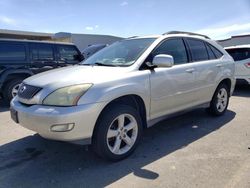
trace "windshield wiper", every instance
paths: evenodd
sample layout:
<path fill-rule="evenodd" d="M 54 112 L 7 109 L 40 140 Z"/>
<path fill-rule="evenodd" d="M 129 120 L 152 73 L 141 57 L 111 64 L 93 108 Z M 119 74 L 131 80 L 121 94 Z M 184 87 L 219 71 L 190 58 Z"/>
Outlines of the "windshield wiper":
<path fill-rule="evenodd" d="M 106 66 L 115 67 L 116 65 L 109 64 L 105 64 L 100 62 L 95 62 L 97 63 L 91 64 L 79 63 L 79 65 L 90 66 L 98 65 L 99 66 Z"/>
<path fill-rule="evenodd" d="M 80 65 L 84 65 L 89 66 L 93 64 L 88 64 L 81 62 L 77 64 Z"/>
<path fill-rule="evenodd" d="M 94 65 L 105 66 L 109 66 L 114 67 L 116 65 L 106 64 L 100 62 L 96 62 L 95 64 L 94 62 Z"/>

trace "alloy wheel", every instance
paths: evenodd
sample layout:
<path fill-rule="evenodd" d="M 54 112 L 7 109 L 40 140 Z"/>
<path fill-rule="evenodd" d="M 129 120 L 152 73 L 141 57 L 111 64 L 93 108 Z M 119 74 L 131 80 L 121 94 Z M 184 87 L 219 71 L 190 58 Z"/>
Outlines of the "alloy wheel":
<path fill-rule="evenodd" d="M 137 139 L 138 133 L 138 125 L 136 120 L 132 115 L 128 114 L 121 114 L 113 120 L 109 127 L 107 134 L 107 144 L 109 149 L 113 154 L 120 155 L 127 153 L 133 146 L 135 143 Z"/>
<path fill-rule="evenodd" d="M 216 106 L 218 111 L 221 112 L 223 112 L 227 106 L 228 101 L 228 97 L 227 90 L 225 88 L 221 88 L 218 93 L 217 96 L 217 102 Z"/>

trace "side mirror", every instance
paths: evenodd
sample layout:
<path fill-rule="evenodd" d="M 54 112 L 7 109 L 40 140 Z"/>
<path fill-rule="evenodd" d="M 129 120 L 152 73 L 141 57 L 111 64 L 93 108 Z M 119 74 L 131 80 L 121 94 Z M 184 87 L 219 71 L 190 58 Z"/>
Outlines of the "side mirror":
<path fill-rule="evenodd" d="M 162 54 L 158 54 L 160 55 L 156 55 L 153 59 L 153 60 L 152 64 L 160 68 L 163 68 L 172 67 L 174 63 L 174 60 L 172 56 L 170 55 Z"/>

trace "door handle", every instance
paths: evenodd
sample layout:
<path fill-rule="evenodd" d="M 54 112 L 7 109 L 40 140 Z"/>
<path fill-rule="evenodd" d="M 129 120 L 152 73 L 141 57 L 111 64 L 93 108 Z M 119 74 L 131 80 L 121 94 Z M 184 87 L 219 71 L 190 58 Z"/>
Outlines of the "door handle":
<path fill-rule="evenodd" d="M 216 67 L 220 67 L 219 68 L 224 66 L 221 64 L 217 64 Z"/>
<path fill-rule="evenodd" d="M 192 73 L 196 70 L 193 68 L 189 68 L 191 69 L 187 69 L 186 72 L 191 73 Z"/>

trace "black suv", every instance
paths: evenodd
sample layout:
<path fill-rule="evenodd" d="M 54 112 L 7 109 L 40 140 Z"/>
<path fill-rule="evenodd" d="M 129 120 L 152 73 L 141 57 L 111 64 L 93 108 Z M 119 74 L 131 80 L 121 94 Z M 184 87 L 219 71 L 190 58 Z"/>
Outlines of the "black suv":
<path fill-rule="evenodd" d="M 0 94 L 6 101 L 10 101 L 17 93 L 20 83 L 26 78 L 32 75 L 52 69 L 69 65 L 77 64 L 84 59 L 77 47 L 71 43 L 47 42 L 38 41 L 20 40 L 4 39 L 0 39 Z"/>

